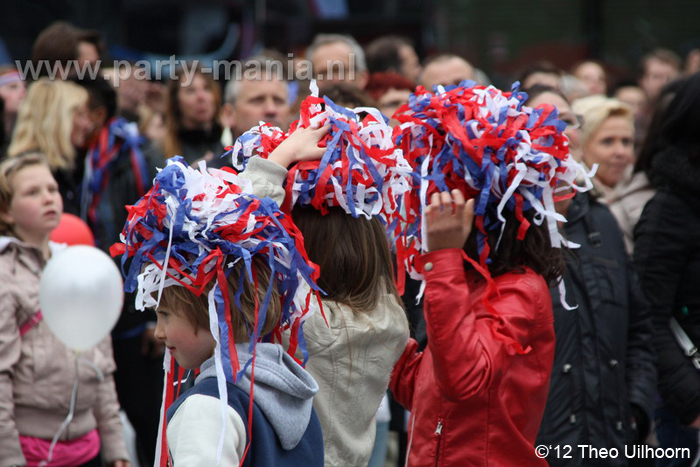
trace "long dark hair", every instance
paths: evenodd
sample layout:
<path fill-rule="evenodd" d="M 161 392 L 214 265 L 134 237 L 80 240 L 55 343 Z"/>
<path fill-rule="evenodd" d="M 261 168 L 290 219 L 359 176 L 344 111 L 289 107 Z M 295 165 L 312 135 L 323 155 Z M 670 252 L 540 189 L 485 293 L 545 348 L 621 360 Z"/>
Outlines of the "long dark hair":
<path fill-rule="evenodd" d="M 331 207 L 326 215 L 322 215 L 317 209 L 295 206 L 292 212 L 292 218 L 304 237 L 305 246 L 310 259 L 320 266 L 320 277 L 317 283 L 326 294 L 324 298 L 344 304 L 357 312 L 368 312 L 375 309 L 381 296 L 387 293 L 394 295 L 398 305 L 402 303 L 395 285 L 392 259 L 385 227 L 377 217 L 367 219 L 363 217 L 354 218 L 339 207 Z"/>
<path fill-rule="evenodd" d="M 672 99 L 663 115 L 663 120 L 660 125 L 659 136 L 661 140 L 681 149 L 687 154 L 690 161 L 693 165 L 697 165 L 700 161 L 700 115 L 700 72 L 692 75 L 683 82 Z"/>
<path fill-rule="evenodd" d="M 646 172 L 648 176 L 652 166 L 652 161 L 654 156 L 669 146 L 670 142 L 662 135 L 662 130 L 666 125 L 666 111 L 669 109 L 671 102 L 678 91 L 687 80 L 685 79 L 680 79 L 667 84 L 662 90 L 656 102 L 653 114 L 650 122 L 634 168 L 635 173 L 642 172 Z"/>
<path fill-rule="evenodd" d="M 174 79 L 168 82 L 166 98 L 166 136 L 162 146 L 167 158 L 181 153 L 182 145 L 179 134 L 182 127 L 182 110 L 179 105 L 178 100 L 178 95 L 180 88 L 184 87 L 184 81 L 186 77 L 183 66 L 176 68 Z M 205 73 L 200 64 L 196 64 L 194 70 L 194 75 L 202 76 L 211 88 L 214 99 L 215 108 L 214 123 L 218 117 L 221 106 L 221 90 L 217 81 L 215 81 L 211 73 Z"/>
<path fill-rule="evenodd" d="M 488 243 L 490 248 L 488 269 L 491 275 L 495 277 L 509 272 L 520 271 L 526 266 L 543 277 L 549 284 L 561 277 L 565 268 L 565 264 L 562 249 L 552 247 L 548 226 L 546 220 L 539 226 L 532 220 L 536 210 L 531 209 L 523 213 L 524 217 L 529 221 L 530 225 L 523 240 L 517 239 L 520 223 L 512 211 L 504 210 L 502 214 L 506 221 L 502 236 L 496 249 L 500 233 L 499 227 L 488 232 Z M 472 231 L 465 245 L 464 249 L 468 256 L 477 261 L 479 257 L 476 237 L 477 231 L 475 226 Z"/>

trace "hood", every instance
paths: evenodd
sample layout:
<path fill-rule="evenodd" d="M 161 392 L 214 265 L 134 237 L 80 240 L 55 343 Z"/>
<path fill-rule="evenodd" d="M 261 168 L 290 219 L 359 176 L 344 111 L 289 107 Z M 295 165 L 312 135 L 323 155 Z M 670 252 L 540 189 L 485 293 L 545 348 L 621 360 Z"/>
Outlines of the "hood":
<path fill-rule="evenodd" d="M 314 379 L 284 351 L 280 345 L 267 343 L 258 343 L 256 347 L 254 400 L 272 426 L 284 450 L 291 450 L 297 445 L 306 431 L 311 415 L 314 396 L 318 390 L 318 385 Z M 250 394 L 252 366 L 248 365 L 244 374 L 233 384 L 246 393 Z M 214 359 L 210 358 L 202 364 L 197 381 L 209 377 L 216 377 Z M 253 356 L 248 351 L 248 344 L 237 344 L 236 349 L 241 367 Z"/>

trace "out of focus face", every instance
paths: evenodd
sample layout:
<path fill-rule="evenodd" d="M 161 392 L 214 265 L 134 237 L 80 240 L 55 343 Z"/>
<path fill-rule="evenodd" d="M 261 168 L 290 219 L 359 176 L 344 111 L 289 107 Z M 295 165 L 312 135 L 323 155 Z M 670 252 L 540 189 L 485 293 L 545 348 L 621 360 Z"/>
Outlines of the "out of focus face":
<path fill-rule="evenodd" d="M 387 92 L 380 97 L 377 102 L 379 110 L 390 119 L 396 111 L 401 105 L 408 103 L 411 91 L 404 89 L 400 89 L 390 88 Z M 390 124 L 393 126 L 399 123 L 397 120 L 391 119 Z"/>
<path fill-rule="evenodd" d="M 401 74 L 414 83 L 418 82 L 419 77 L 422 70 L 419 59 L 414 49 L 409 45 L 404 45 L 399 48 L 398 52 L 402 63 L 401 68 Z"/>
<path fill-rule="evenodd" d="M 424 68 L 421 83 L 427 90 L 432 90 L 433 85 L 447 85 L 458 84 L 464 80 L 474 79 L 474 71 L 472 66 L 464 60 L 458 57 L 453 57 L 448 59 L 430 63 Z"/>
<path fill-rule="evenodd" d="M 576 70 L 575 76 L 585 85 L 590 95 L 602 95 L 606 94 L 607 90 L 606 74 L 602 67 L 596 63 L 592 62 L 587 62 L 580 65 Z"/>
<path fill-rule="evenodd" d="M 632 110 L 633 116 L 638 117 L 643 114 L 648 102 L 646 95 L 642 89 L 636 86 L 625 86 L 618 89 L 615 93 L 615 98 L 629 105 Z"/>
<path fill-rule="evenodd" d="M 557 94 L 550 92 L 544 92 L 531 100 L 528 105 L 535 108 L 543 104 L 549 104 L 555 106 L 559 112 L 559 119 L 565 121 L 567 125 L 564 134 L 569 138 L 569 147 L 571 156 L 579 162 L 582 157 L 581 147 L 580 124 L 579 116 L 575 115 L 567 101 Z"/>
<path fill-rule="evenodd" d="M 240 83 L 239 93 L 232 107 L 231 118 L 234 134 L 238 136 L 256 126 L 262 121 L 283 128 L 290 112 L 290 107 L 288 103 L 288 85 L 278 78 L 265 79 L 245 80 Z"/>
<path fill-rule="evenodd" d="M 537 84 L 550 87 L 557 89 L 561 89 L 561 80 L 560 76 L 555 73 L 545 72 L 536 72 L 529 75 L 524 81 L 521 85 L 521 89 L 527 89 Z"/>
<path fill-rule="evenodd" d="M 654 101 L 659 95 L 665 85 L 679 77 L 680 73 L 674 66 L 668 63 L 652 58 L 647 61 L 644 73 L 640 81 L 640 85 L 647 95 L 649 101 Z"/>
<path fill-rule="evenodd" d="M 87 103 L 77 107 L 73 116 L 73 125 L 71 135 L 71 142 L 75 148 L 84 148 L 88 142 L 88 139 L 93 128 L 93 123 L 91 119 Z"/>
<path fill-rule="evenodd" d="M 182 124 L 185 129 L 200 129 L 209 127 L 214 121 L 216 110 L 216 106 L 214 92 L 209 82 L 200 74 L 195 74 L 190 86 L 180 87 L 177 94 L 178 105 L 181 111 Z"/>
<path fill-rule="evenodd" d="M 21 104 L 26 94 L 26 83 L 21 80 L 16 80 L 0 86 L 0 97 L 3 99 L 6 113 L 16 115 Z"/>
<path fill-rule="evenodd" d="M 82 67 L 86 61 L 93 65 L 100 59 L 99 53 L 97 47 L 93 43 L 87 42 L 79 42 L 78 47 L 78 65 Z"/>
<path fill-rule="evenodd" d="M 333 42 L 321 46 L 317 48 L 313 55 L 312 64 L 313 70 L 317 80 L 319 88 L 328 85 L 343 82 L 357 87 L 363 90 L 367 82 L 368 76 L 366 71 L 361 72 L 354 67 L 354 60 L 352 47 L 343 42 Z"/>
<path fill-rule="evenodd" d="M 633 153 L 634 131 L 633 126 L 627 118 L 619 116 L 611 116 L 604 121 L 597 131 L 590 136 L 584 147 L 583 158 L 588 166 L 599 164 L 596 174 L 596 178 L 605 185 L 612 188 L 622 181 L 629 167 L 633 161 Z"/>

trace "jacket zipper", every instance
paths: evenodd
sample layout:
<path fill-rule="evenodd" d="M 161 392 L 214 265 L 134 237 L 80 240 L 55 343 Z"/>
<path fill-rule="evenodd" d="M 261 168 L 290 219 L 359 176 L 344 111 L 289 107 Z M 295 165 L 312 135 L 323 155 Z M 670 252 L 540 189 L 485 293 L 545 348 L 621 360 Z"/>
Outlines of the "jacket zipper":
<path fill-rule="evenodd" d="M 437 440 L 435 460 L 435 466 L 437 467 L 439 465 L 440 445 L 441 443 L 443 426 L 442 419 L 438 419 L 438 423 L 436 429 L 434 433 L 436 436 Z"/>

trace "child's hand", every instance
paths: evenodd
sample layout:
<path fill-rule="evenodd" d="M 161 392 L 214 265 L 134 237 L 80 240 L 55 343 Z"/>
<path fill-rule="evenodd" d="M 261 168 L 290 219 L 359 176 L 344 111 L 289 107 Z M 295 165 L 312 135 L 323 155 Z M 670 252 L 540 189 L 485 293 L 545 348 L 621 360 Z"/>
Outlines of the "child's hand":
<path fill-rule="evenodd" d="M 452 248 L 462 248 L 471 232 L 474 215 L 474 199 L 465 202 L 463 194 L 458 190 L 453 190 L 451 195 L 449 192 L 436 193 L 432 195 L 430 204 L 425 209 L 428 251 Z"/>
<path fill-rule="evenodd" d="M 295 131 L 274 150 L 269 156 L 269 160 L 287 168 L 293 163 L 306 160 L 313 160 L 320 159 L 323 155 L 326 149 L 318 146 L 319 141 L 326 135 L 331 125 L 326 125 L 317 129 L 311 128 L 300 128 Z"/>

